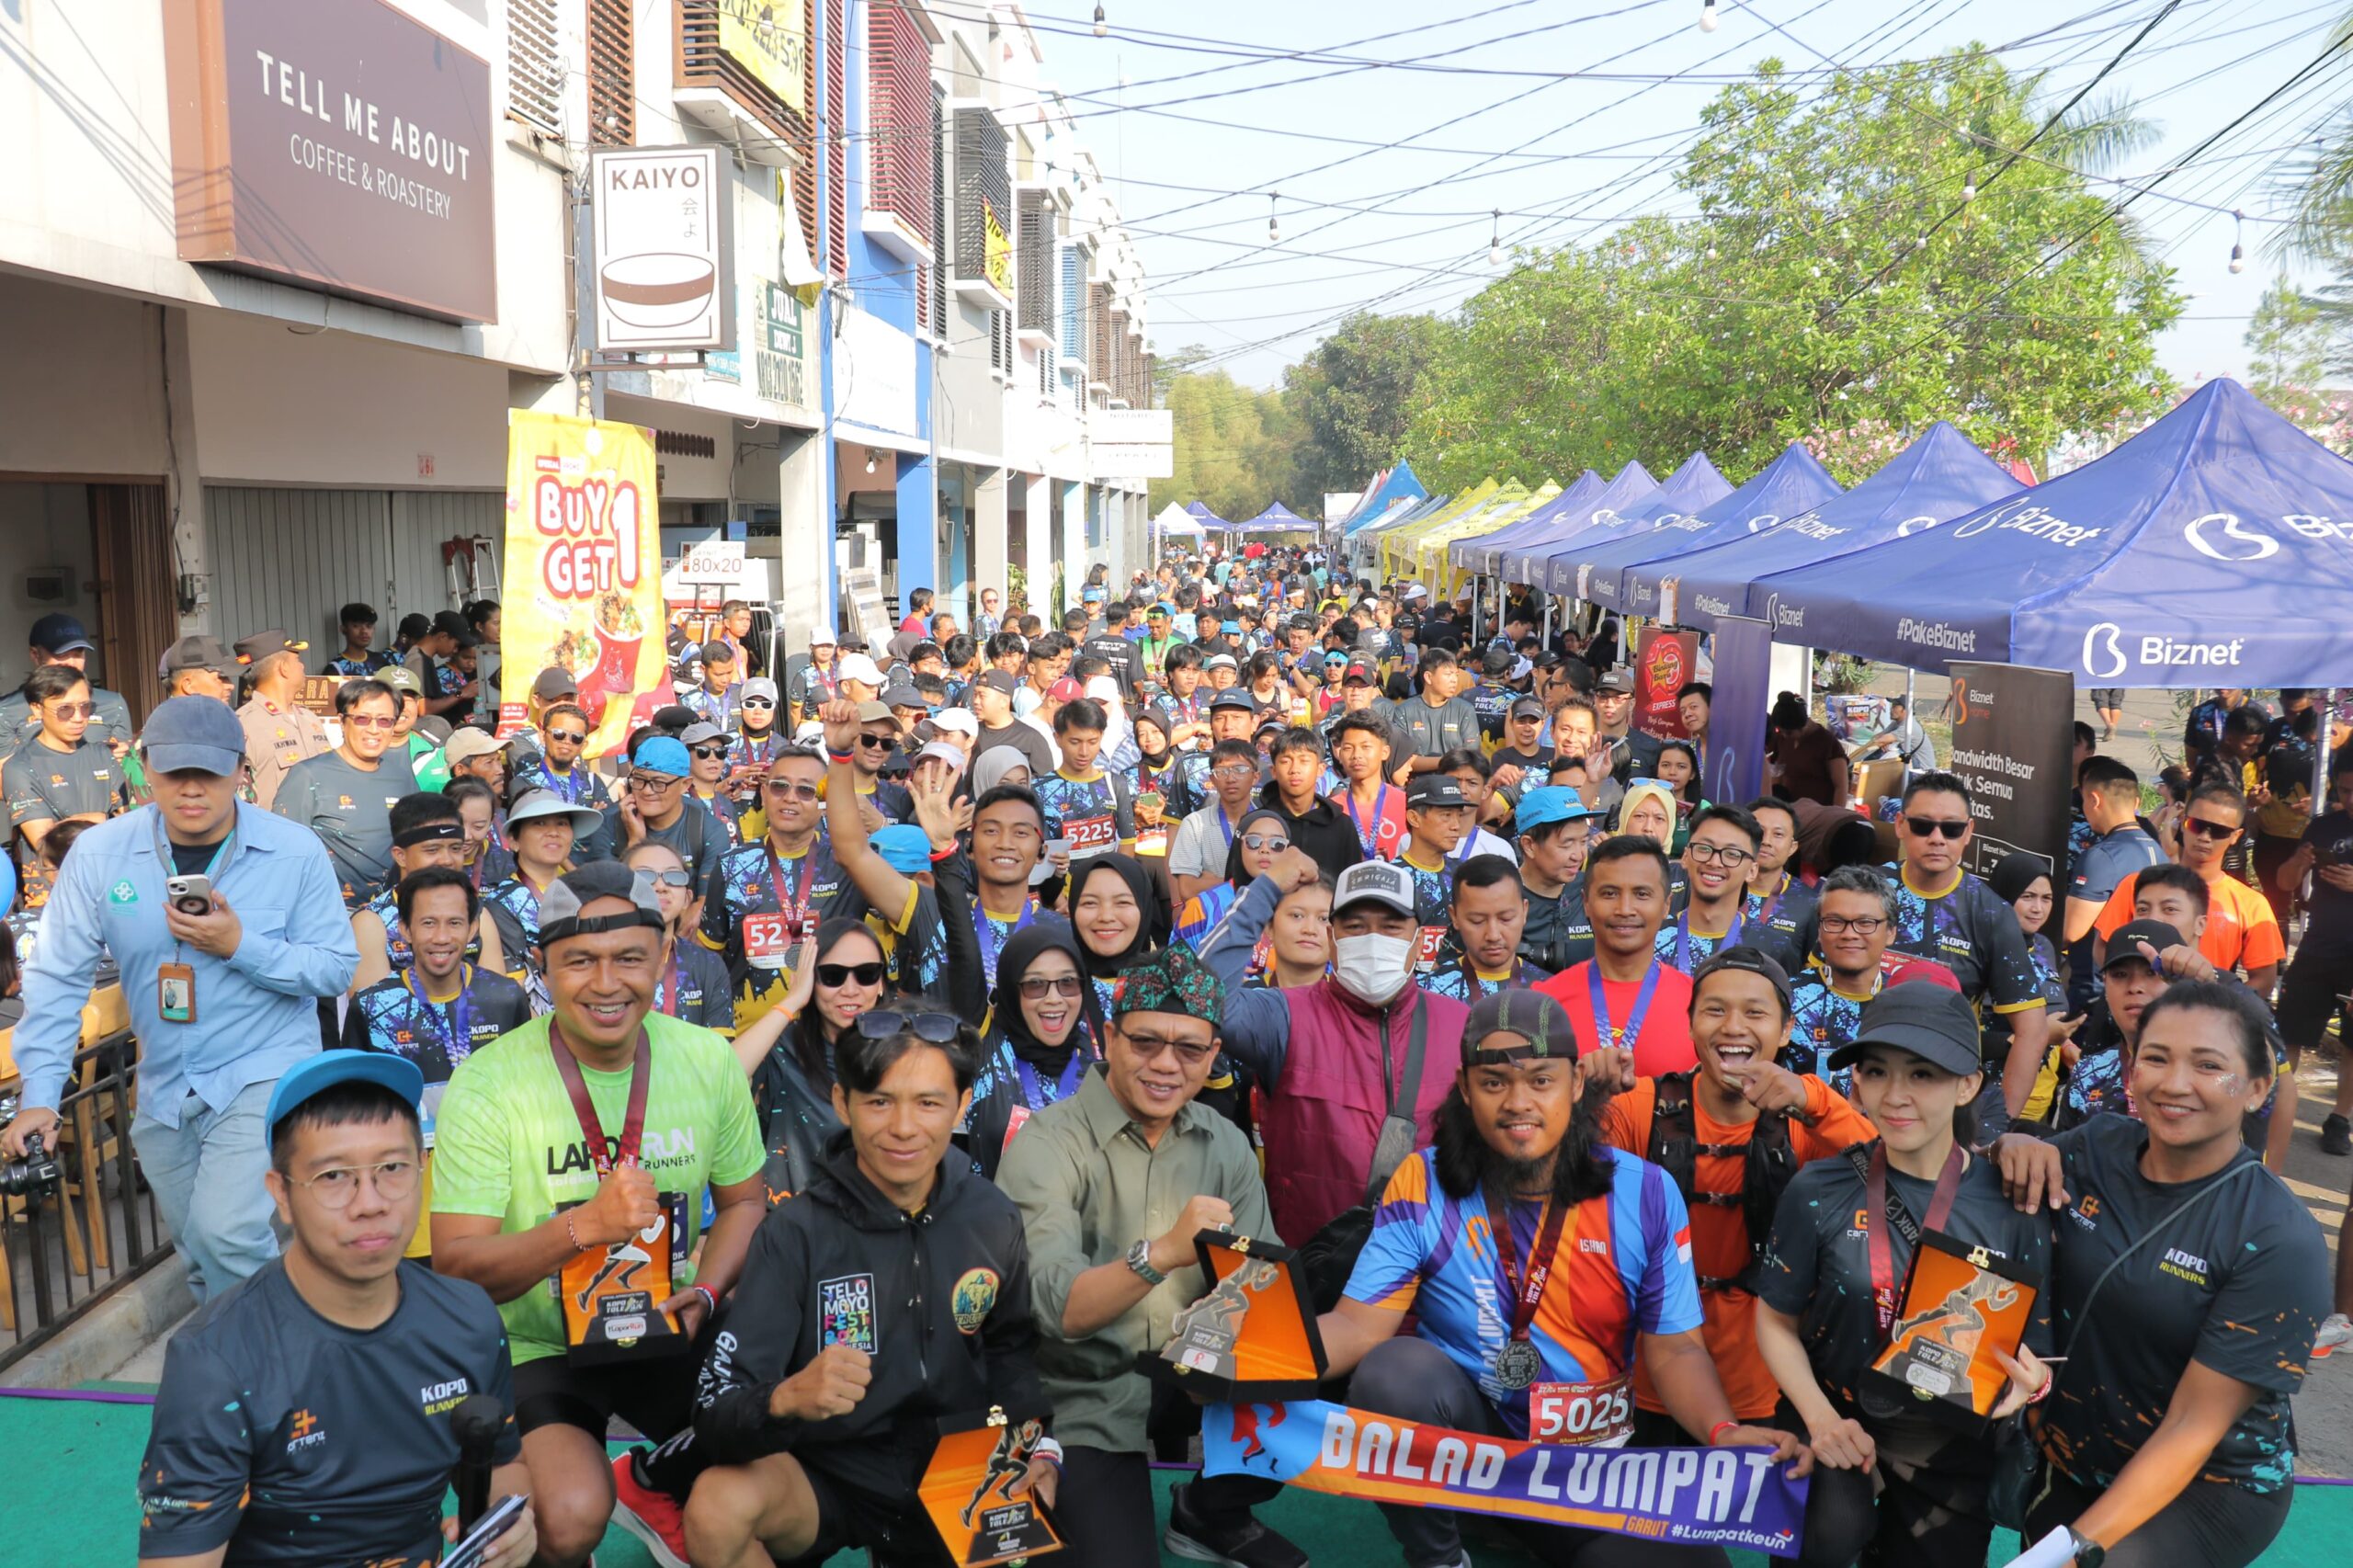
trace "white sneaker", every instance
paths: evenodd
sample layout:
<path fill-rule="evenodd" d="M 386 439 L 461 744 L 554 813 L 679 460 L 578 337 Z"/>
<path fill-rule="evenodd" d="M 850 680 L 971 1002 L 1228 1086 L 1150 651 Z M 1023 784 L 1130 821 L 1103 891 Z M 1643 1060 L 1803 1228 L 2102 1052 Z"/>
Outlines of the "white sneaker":
<path fill-rule="evenodd" d="M 2334 1312 L 2325 1319 L 2317 1336 L 2313 1353 L 2314 1358 L 2325 1358 L 2336 1350 L 2353 1346 L 2353 1319 L 2343 1312 Z"/>

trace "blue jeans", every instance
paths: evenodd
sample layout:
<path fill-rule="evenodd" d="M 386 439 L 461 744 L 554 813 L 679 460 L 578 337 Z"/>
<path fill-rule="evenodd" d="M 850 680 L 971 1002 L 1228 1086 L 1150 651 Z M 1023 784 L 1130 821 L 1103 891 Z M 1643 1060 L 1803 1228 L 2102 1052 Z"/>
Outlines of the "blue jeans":
<path fill-rule="evenodd" d="M 130 1130 L 138 1159 L 177 1249 L 190 1263 L 192 1290 L 199 1302 L 233 1286 L 276 1256 L 280 1249 L 272 1224 L 275 1209 L 263 1182 L 270 1162 L 264 1120 L 274 1080 L 250 1085 L 217 1112 L 191 1092 L 181 1105 L 179 1127 L 168 1128 L 140 1112 Z"/>

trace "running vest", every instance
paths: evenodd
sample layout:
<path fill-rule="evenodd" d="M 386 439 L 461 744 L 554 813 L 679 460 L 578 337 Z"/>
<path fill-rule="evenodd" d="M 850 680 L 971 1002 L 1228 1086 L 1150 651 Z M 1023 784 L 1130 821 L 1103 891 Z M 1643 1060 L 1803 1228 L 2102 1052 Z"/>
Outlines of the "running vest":
<path fill-rule="evenodd" d="M 1698 1284 L 1705 1290 L 1741 1290 L 1755 1293 L 1761 1256 L 1768 1239 L 1779 1200 L 1799 1168 L 1790 1139 L 1788 1112 L 1762 1113 L 1745 1145 L 1700 1144 L 1697 1140 L 1692 1089 L 1696 1069 L 1654 1078 L 1655 1096 L 1646 1159 L 1665 1169 L 1691 1205 L 1741 1208 L 1751 1251 L 1749 1262 L 1738 1275 L 1729 1278 L 1699 1277 Z M 1696 1187 L 1696 1160 L 1700 1156 L 1742 1158 L 1744 1164 L 1743 1187 L 1739 1194 L 1700 1192 Z"/>

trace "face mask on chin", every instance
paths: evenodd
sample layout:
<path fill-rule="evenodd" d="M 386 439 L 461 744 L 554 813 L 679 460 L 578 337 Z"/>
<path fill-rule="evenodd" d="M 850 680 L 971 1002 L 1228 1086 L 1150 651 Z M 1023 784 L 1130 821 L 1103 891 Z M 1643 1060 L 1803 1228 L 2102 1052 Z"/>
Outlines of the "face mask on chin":
<path fill-rule="evenodd" d="M 1411 976 L 1410 962 L 1414 946 L 1412 939 L 1375 933 L 1338 937 L 1335 944 L 1335 976 L 1341 987 L 1364 1002 L 1377 1006 L 1387 1003 L 1404 987 Z"/>

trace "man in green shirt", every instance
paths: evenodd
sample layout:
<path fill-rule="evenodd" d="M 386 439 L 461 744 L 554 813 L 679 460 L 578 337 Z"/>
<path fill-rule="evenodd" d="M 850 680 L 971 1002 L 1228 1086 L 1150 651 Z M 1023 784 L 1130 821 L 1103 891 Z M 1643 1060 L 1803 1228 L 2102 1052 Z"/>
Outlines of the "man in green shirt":
<path fill-rule="evenodd" d="M 766 1205 L 759 1175 L 765 1153 L 745 1074 L 724 1039 L 652 1010 L 665 929 L 652 881 L 608 860 L 559 877 L 540 900 L 540 940 L 553 1010 L 476 1050 L 452 1074 L 436 1122 L 432 1237 L 436 1271 L 481 1284 L 500 1305 L 516 1362 L 516 1416 L 540 1528 L 540 1561 L 558 1568 L 582 1563 L 603 1536 L 615 1506 L 615 1473 L 603 1439 L 613 1414 L 658 1442 L 689 1427 L 694 1379 L 690 1343 L 735 1278 Z M 568 1351 L 565 1318 L 549 1281 L 649 1263 L 666 1249 L 672 1292 L 648 1305 L 676 1326 L 676 1335 L 639 1338 L 635 1352 L 583 1365 Z M 717 1206 L 708 1237 L 699 1236 L 704 1187 Z M 604 1269 L 579 1267 L 590 1254 L 603 1254 Z"/>
<path fill-rule="evenodd" d="M 1223 1012 L 1223 985 L 1188 949 L 1170 948 L 1126 969 L 1107 1029 L 1103 1062 L 1071 1096 L 1034 1114 L 1011 1140 L 997 1182 L 1021 1210 L 1029 1250 L 1040 1370 L 1066 1459 L 1055 1520 L 1080 1562 L 1156 1562 L 1146 1437 L 1156 1387 L 1134 1369 L 1137 1353 L 1160 1350 L 1172 1337 L 1175 1316 L 1209 1291 L 1194 1245 L 1199 1232 L 1222 1227 L 1260 1241 L 1277 1241 L 1254 1150 L 1233 1124 L 1194 1102 L 1219 1053 L 1215 1021 Z M 1250 1509 L 1278 1494 L 1280 1483 L 1251 1476 L 1199 1478 L 1173 1494 L 1165 1545 L 1178 1556 L 1256 1568 L 1305 1568 L 1306 1553 L 1251 1517 Z"/>

